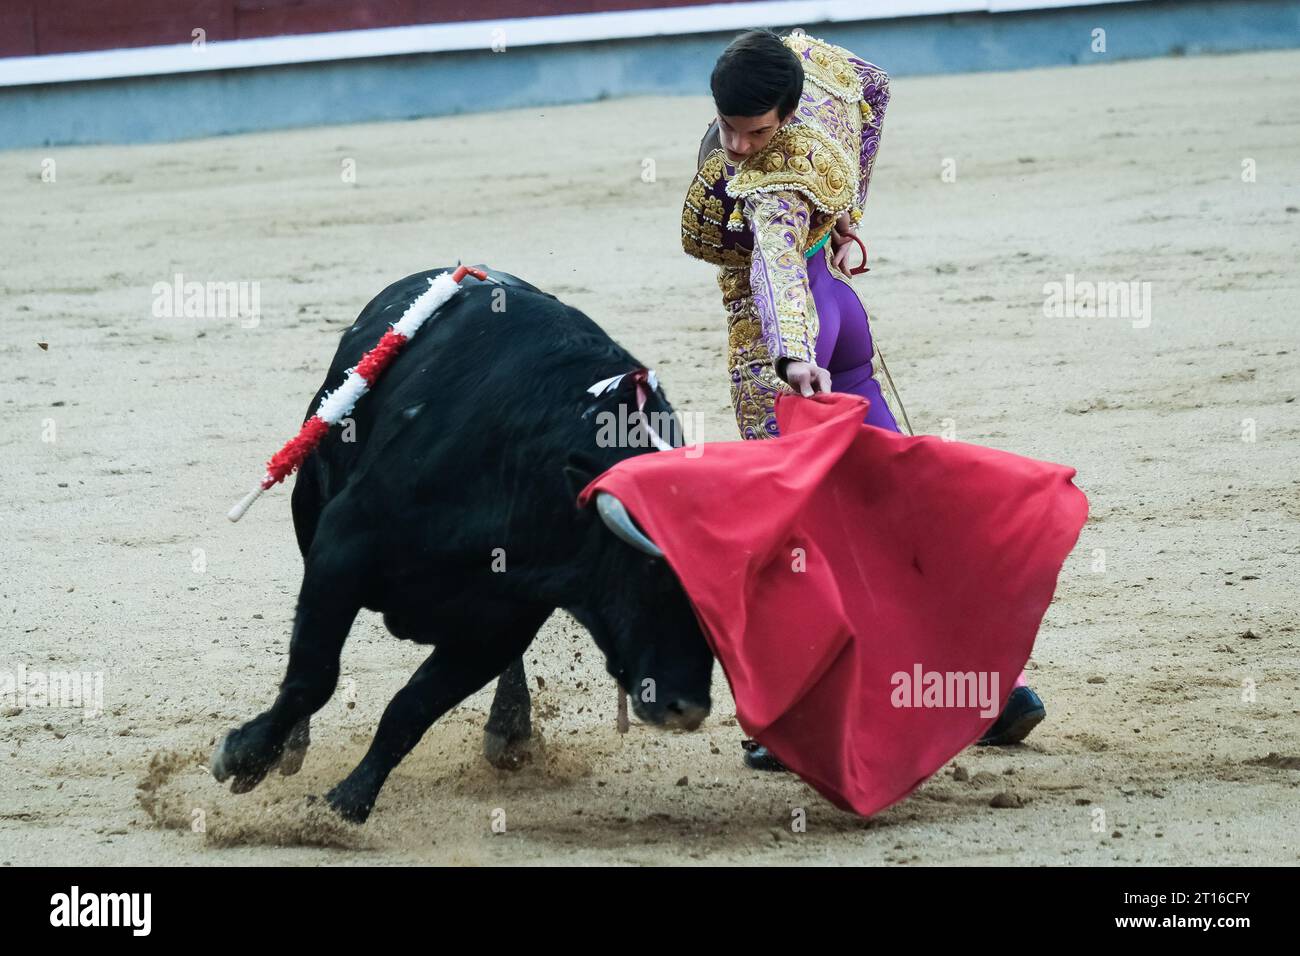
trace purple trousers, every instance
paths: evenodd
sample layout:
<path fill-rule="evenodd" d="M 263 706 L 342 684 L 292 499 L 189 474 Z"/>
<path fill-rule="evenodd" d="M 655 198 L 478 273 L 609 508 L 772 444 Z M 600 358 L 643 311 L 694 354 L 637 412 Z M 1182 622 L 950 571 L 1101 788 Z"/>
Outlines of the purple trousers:
<path fill-rule="evenodd" d="M 874 350 L 867 311 L 847 281 L 834 275 L 828 267 L 824 250 L 819 250 L 806 260 L 809 286 L 817 311 L 820 324 L 815 349 L 817 364 L 831 373 L 832 391 L 850 393 L 866 397 L 870 403 L 865 423 L 894 431 L 901 430 L 884 399 L 879 382 L 872 376 Z"/>

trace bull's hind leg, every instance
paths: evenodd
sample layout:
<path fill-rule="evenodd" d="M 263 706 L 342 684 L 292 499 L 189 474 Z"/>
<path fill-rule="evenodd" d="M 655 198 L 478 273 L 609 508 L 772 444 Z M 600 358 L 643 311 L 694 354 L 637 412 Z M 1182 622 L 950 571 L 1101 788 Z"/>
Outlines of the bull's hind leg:
<path fill-rule="evenodd" d="M 416 744 L 435 721 L 502 672 L 522 654 L 554 608 L 533 606 L 494 610 L 490 623 L 476 622 L 471 635 L 469 624 L 444 629 L 458 637 L 440 644 L 387 706 L 368 752 L 356 768 L 326 796 L 331 807 L 345 819 L 359 823 L 366 821 L 389 774 Z"/>
<path fill-rule="evenodd" d="M 499 769 L 517 770 L 532 754 L 526 745 L 532 735 L 530 693 L 527 685 L 523 658 L 519 657 L 512 662 L 498 679 L 489 717 L 484 730 L 483 751 L 488 762 Z"/>
<path fill-rule="evenodd" d="M 314 539 L 323 504 L 321 489 L 324 467 L 314 455 L 310 461 L 298 472 L 291 497 L 291 503 L 295 532 L 302 556 L 306 563 Z M 294 775 L 300 771 L 310 744 L 310 717 L 304 717 L 294 727 L 285 743 L 284 750 L 278 764 L 278 771 L 285 776 Z"/>
<path fill-rule="evenodd" d="M 295 618 L 286 674 L 272 708 L 228 734 L 213 753 L 211 772 L 220 783 L 232 779 L 231 792 L 244 793 L 254 788 L 285 757 L 291 771 L 306 749 L 307 719 L 330 699 L 338 680 L 342 647 L 361 604 L 362 574 L 367 560 L 356 539 L 331 535 L 326 542 L 317 541 L 308 557 Z"/>

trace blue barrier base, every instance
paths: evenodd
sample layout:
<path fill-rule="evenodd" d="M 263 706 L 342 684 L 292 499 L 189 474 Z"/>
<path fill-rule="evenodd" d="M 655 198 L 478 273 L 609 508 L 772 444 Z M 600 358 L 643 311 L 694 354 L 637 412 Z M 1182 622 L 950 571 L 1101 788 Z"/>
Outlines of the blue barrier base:
<path fill-rule="evenodd" d="M 707 93 L 709 72 L 731 33 L 667 37 L 470 52 L 411 55 L 186 74 L 0 88 L 0 148 L 72 144 L 154 142 L 260 130 L 423 117 L 498 109 L 574 103 L 621 96 Z M 1147 2 L 994 14 L 967 14 L 828 24 L 799 23 L 810 32 L 864 54 L 897 76 L 1032 68 L 1164 56 L 1300 47 L 1300 0 L 1156 0 Z M 1106 30 L 1106 52 L 1093 53 L 1093 29 Z M 755 24 L 783 28 L 788 24 Z"/>

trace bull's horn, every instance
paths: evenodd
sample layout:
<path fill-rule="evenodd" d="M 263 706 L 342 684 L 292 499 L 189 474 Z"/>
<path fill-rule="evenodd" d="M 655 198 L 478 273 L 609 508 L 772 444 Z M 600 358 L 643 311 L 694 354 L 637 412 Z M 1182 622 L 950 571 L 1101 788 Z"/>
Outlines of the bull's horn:
<path fill-rule="evenodd" d="M 597 510 L 603 522 L 620 540 L 642 552 L 653 557 L 663 559 L 664 552 L 636 526 L 622 502 L 614 495 L 603 491 L 597 493 L 596 500 Z"/>

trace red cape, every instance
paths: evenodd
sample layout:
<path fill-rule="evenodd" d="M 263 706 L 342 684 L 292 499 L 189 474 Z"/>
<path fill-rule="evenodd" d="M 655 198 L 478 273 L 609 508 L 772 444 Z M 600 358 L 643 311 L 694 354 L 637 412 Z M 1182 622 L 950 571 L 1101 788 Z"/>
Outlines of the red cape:
<path fill-rule="evenodd" d="M 1087 499 L 1071 482 L 1076 470 L 978 446 L 904 435 L 863 424 L 867 400 L 836 392 L 807 399 L 785 393 L 777 398 L 780 439 L 715 443 L 628 458 L 595 479 L 578 496 L 584 506 L 598 489 L 613 492 L 662 551 L 680 580 L 730 683 L 741 727 L 837 806 L 868 816 L 905 796 L 988 729 L 1028 659 L 1060 570 L 1087 517 Z M 976 706 L 920 706 L 926 673 L 984 673 L 987 689 L 998 688 L 991 714 Z"/>

